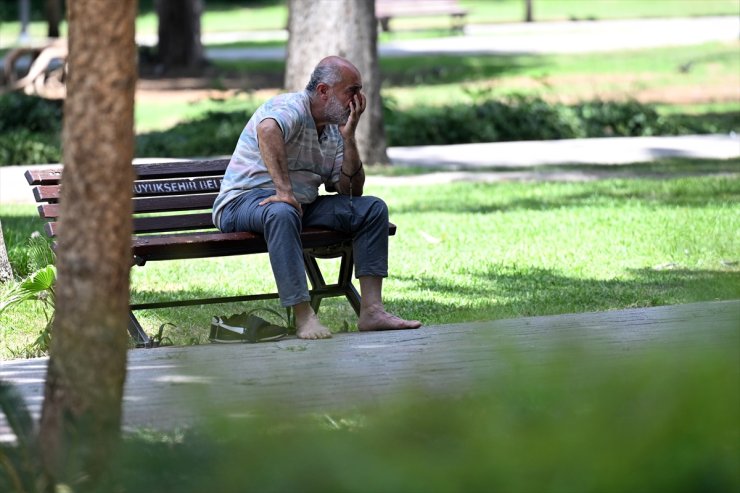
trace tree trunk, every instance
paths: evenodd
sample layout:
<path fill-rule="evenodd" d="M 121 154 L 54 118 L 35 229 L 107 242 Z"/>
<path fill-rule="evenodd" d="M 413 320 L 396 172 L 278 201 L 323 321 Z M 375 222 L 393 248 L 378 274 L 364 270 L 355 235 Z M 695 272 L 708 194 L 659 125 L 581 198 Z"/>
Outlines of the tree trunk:
<path fill-rule="evenodd" d="M 43 462 L 48 473 L 58 481 L 85 477 L 93 480 L 105 470 L 119 438 L 123 388 L 126 370 L 127 332 L 132 223 L 131 193 L 133 181 L 132 159 L 134 146 L 133 113 L 134 92 L 137 78 L 134 22 L 137 9 L 137 0 L 76 0 L 68 3 L 69 35 L 68 75 L 63 128 L 64 165 L 60 202 L 61 209 L 57 264 L 56 310 L 41 420 L 40 438 Z"/>
<path fill-rule="evenodd" d="M 24 45 L 30 43 L 30 36 L 28 32 L 30 21 L 30 0 L 19 0 L 19 12 L 21 27 L 21 31 L 19 37 L 18 44 Z"/>
<path fill-rule="evenodd" d="M 525 0 L 525 22 L 532 22 L 534 21 L 533 14 L 533 0 Z"/>
<path fill-rule="evenodd" d="M 12 270 L 9 261 L 3 235 L 1 221 L 0 223 L 0 284 L 7 282 L 13 279 Z"/>
<path fill-rule="evenodd" d="M 56 38 L 60 37 L 60 33 L 59 28 L 62 17 L 61 0 L 45 0 L 45 12 L 48 25 L 48 38 Z"/>
<path fill-rule="evenodd" d="M 375 19 L 374 0 L 290 0 L 289 37 L 287 52 L 285 88 L 290 91 L 298 91 L 304 89 L 315 66 L 324 56 L 337 55 L 348 58 L 362 73 L 363 89 L 368 99 L 368 106 L 359 123 L 356 135 L 361 158 L 367 164 L 388 164 L 380 90 L 381 83 L 377 55 L 377 24 Z"/>
<path fill-rule="evenodd" d="M 203 5 L 201 0 L 156 0 L 156 7 L 158 18 L 158 60 L 166 71 L 201 68 L 204 62 L 204 57 L 201 39 L 201 17 Z"/>

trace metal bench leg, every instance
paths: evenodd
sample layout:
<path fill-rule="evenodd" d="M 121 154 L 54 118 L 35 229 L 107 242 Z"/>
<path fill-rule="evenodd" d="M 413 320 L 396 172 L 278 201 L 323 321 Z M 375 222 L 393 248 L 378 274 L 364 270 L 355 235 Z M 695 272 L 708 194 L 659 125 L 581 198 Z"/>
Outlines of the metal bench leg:
<path fill-rule="evenodd" d="M 307 274 L 313 290 L 317 290 L 326 288 L 326 284 L 315 256 L 307 252 L 304 252 L 304 262 Z M 315 313 L 318 313 L 323 296 L 320 295 L 312 294 L 310 303 Z"/>
<path fill-rule="evenodd" d="M 359 317 L 360 311 L 361 299 L 359 294 L 352 283 L 353 265 L 352 245 L 346 245 L 330 252 L 324 252 L 304 251 L 304 262 L 307 275 L 312 286 L 311 305 L 317 314 L 323 298 L 344 295 L 347 299 L 355 312 Z M 317 258 L 337 258 L 341 258 L 337 284 L 327 285 L 318 265 Z"/>
<path fill-rule="evenodd" d="M 348 247 L 342 254 L 338 282 L 339 286 L 343 288 L 344 293 L 353 309 L 359 318 L 360 313 L 361 301 L 360 295 L 352 283 L 353 267 L 353 257 L 352 248 Z"/>
<path fill-rule="evenodd" d="M 148 335 L 145 332 L 134 315 L 133 311 L 129 311 L 129 324 L 128 329 L 129 333 L 134 340 L 137 348 L 152 348 L 152 342 Z"/>

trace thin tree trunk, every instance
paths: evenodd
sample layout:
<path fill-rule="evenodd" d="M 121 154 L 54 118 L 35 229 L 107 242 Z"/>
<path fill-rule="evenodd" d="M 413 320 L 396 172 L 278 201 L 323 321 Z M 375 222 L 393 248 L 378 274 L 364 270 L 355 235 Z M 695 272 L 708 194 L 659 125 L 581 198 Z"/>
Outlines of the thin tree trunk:
<path fill-rule="evenodd" d="M 533 11 L 533 0 L 525 0 L 525 22 L 534 22 Z"/>
<path fill-rule="evenodd" d="M 68 3 L 69 45 L 67 91 L 63 132 L 64 155 L 57 265 L 56 311 L 41 420 L 40 438 L 44 467 L 55 480 L 73 480 L 80 477 L 97 478 L 106 468 L 119 438 L 126 363 L 129 287 L 131 220 L 132 161 L 134 144 L 133 105 L 136 80 L 136 48 L 134 40 L 134 23 L 137 7 L 137 0 L 75 0 Z"/>
<path fill-rule="evenodd" d="M 361 158 L 367 164 L 385 164 L 389 162 L 387 155 L 380 90 L 381 83 L 377 55 L 377 23 L 375 19 L 374 0 L 291 0 L 288 5 L 290 9 L 285 88 L 290 91 L 298 91 L 304 88 L 315 65 L 325 56 L 336 55 L 348 58 L 362 73 L 363 90 L 367 96 L 368 106 L 358 126 L 356 135 Z"/>
<path fill-rule="evenodd" d="M 61 0 L 45 0 L 45 12 L 48 25 L 48 38 L 56 38 L 60 37 L 60 33 L 59 28 L 62 16 Z"/>
<path fill-rule="evenodd" d="M 201 17 L 203 9 L 203 4 L 201 0 L 156 0 L 156 7 L 158 18 L 158 58 L 165 70 L 182 69 L 196 69 L 202 67 L 204 60 L 204 54 L 201 39 Z"/>
<path fill-rule="evenodd" d="M 4 240 L 1 221 L 0 223 L 0 284 L 7 282 L 13 279 L 12 269 L 11 268 Z"/>

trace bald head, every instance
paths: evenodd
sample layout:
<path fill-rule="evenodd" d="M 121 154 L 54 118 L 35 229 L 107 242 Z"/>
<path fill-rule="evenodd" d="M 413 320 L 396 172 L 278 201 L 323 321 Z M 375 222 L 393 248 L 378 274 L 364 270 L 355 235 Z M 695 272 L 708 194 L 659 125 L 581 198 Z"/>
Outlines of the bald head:
<path fill-rule="evenodd" d="M 352 77 L 360 78 L 360 72 L 351 62 L 344 58 L 337 56 L 328 56 L 321 60 L 316 66 L 306 87 L 306 91 L 313 97 L 319 84 L 323 83 L 329 86 L 333 86 L 340 82 L 343 78 Z"/>

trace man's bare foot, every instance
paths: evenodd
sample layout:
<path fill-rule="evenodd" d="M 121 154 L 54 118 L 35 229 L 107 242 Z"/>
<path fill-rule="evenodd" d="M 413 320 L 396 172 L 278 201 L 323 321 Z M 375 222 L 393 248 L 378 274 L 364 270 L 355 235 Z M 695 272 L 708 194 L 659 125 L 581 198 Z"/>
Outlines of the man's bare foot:
<path fill-rule="evenodd" d="M 421 321 L 411 320 L 406 320 L 386 312 L 383 308 L 377 309 L 366 309 L 362 311 L 358 323 L 358 331 L 365 331 L 394 330 L 416 329 L 422 326 Z"/>
<path fill-rule="evenodd" d="M 328 328 L 321 324 L 318 318 L 315 314 L 310 315 L 304 320 L 300 322 L 297 321 L 296 334 L 298 338 L 305 339 L 323 339 L 332 337 L 330 330 Z"/>

